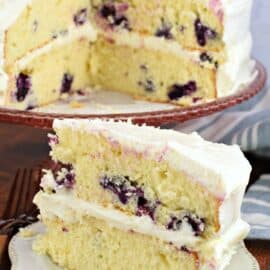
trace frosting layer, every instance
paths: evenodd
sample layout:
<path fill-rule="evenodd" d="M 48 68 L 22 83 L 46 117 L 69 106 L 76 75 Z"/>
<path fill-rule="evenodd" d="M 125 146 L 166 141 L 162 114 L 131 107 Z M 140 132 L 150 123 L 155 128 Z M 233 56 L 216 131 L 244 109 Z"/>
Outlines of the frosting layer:
<path fill-rule="evenodd" d="M 198 182 L 221 200 L 225 200 L 230 197 L 233 192 L 239 189 L 244 190 L 248 182 L 251 167 L 238 146 L 230 146 L 208 142 L 204 140 L 197 134 L 186 135 L 172 130 L 162 130 L 146 126 L 139 127 L 130 123 L 95 120 L 55 120 L 53 126 L 55 130 L 67 127 L 78 131 L 82 131 L 99 134 L 103 136 L 113 144 L 120 144 L 129 151 L 133 151 L 144 154 L 145 158 L 153 159 L 159 161 L 167 161 L 174 169 L 183 171 L 189 175 L 194 181 Z"/>
<path fill-rule="evenodd" d="M 80 200 L 76 198 L 70 193 L 47 194 L 43 192 L 39 192 L 35 197 L 34 202 L 39 207 L 41 214 L 41 218 L 48 219 L 58 217 L 68 223 L 80 222 L 81 218 L 84 216 L 92 216 L 104 220 L 116 228 L 127 231 L 132 231 L 156 237 L 162 240 L 173 244 L 178 247 L 186 246 L 193 251 L 198 252 L 200 257 L 205 263 L 200 269 L 212 269 L 210 266 L 214 267 L 213 269 L 223 269 L 229 261 L 237 245 L 247 234 L 249 230 L 249 226 L 244 222 L 238 219 L 225 234 L 206 242 L 189 235 L 188 232 L 172 232 L 161 229 L 155 225 L 146 218 L 142 217 L 128 216 L 124 215 L 120 211 L 111 209 L 106 209 L 97 205 Z"/>

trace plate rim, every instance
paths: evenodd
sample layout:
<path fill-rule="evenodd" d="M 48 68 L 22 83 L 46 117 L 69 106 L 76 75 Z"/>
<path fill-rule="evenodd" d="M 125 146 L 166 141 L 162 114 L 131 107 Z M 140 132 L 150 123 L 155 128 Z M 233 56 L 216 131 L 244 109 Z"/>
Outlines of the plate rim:
<path fill-rule="evenodd" d="M 152 112 L 125 113 L 109 114 L 66 114 L 54 113 L 38 112 L 24 111 L 16 109 L 0 108 L 0 122 L 6 123 L 19 124 L 46 129 L 51 129 L 54 118 L 55 119 L 71 118 L 88 119 L 100 118 L 105 119 L 112 119 L 125 121 L 130 120 L 134 123 L 139 124 L 146 124 L 156 126 L 172 123 L 183 122 L 205 116 L 222 111 L 228 108 L 241 103 L 251 98 L 260 92 L 265 86 L 267 78 L 267 71 L 263 64 L 254 58 L 255 64 L 255 71 L 257 74 L 252 82 L 247 85 L 243 89 L 232 95 L 224 97 L 205 103 L 188 107 L 178 107 L 172 109 L 152 111 Z"/>
<path fill-rule="evenodd" d="M 18 268 L 18 253 L 16 253 L 16 249 L 15 246 L 16 240 L 20 237 L 20 232 L 17 232 L 11 239 L 8 248 L 8 252 L 11 263 L 11 270 L 17 270 Z M 256 259 L 249 251 L 246 247 L 244 242 L 240 243 L 240 244 L 238 248 L 243 250 L 243 251 L 245 254 L 249 259 L 251 264 L 251 266 L 250 270 L 260 270 L 260 267 L 258 262 Z M 43 225 L 41 221 L 39 221 L 25 227 L 28 229 L 32 229 L 30 228 L 35 227 L 41 226 Z M 35 237 L 37 237 L 37 235 L 32 236 Z"/>

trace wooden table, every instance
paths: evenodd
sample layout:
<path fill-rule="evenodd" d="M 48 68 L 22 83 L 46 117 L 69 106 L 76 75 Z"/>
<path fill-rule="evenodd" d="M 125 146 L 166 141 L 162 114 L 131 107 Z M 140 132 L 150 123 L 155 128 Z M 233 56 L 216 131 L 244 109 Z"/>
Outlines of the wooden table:
<path fill-rule="evenodd" d="M 11 185 L 10 185 L 15 173 L 18 168 L 31 168 L 40 162 L 48 158 L 49 149 L 47 145 L 47 131 L 12 125 L 0 124 L 0 218 L 5 208 L 7 200 Z M 270 270 L 270 241 L 246 241 L 246 245 L 259 262 L 262 270 Z M 247 156 L 255 169 L 254 169 L 251 182 L 253 182 L 261 173 L 270 173 L 269 161 L 264 160 L 264 159 L 247 154 Z M 246 269 L 238 269 L 242 270 Z"/>

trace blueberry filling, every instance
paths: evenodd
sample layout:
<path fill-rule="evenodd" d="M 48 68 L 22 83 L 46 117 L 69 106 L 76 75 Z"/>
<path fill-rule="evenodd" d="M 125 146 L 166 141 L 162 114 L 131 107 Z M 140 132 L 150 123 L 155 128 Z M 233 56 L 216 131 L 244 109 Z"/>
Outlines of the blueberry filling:
<path fill-rule="evenodd" d="M 26 97 L 28 93 L 31 88 L 32 84 L 31 82 L 31 78 L 29 75 L 22 73 L 21 73 L 17 76 L 16 81 L 16 86 L 17 90 L 15 96 L 16 94 L 16 97 L 17 101 L 22 102 Z"/>
<path fill-rule="evenodd" d="M 189 81 L 188 83 L 183 85 L 179 84 L 175 84 L 170 87 L 170 91 L 169 91 L 168 95 L 171 100 L 176 100 L 182 97 L 190 95 L 195 92 L 196 92 L 197 88 L 196 82 L 194 81 Z"/>
<path fill-rule="evenodd" d="M 139 86 L 143 87 L 146 92 L 153 92 L 155 90 L 155 86 L 152 80 L 148 79 L 146 79 L 146 80 L 142 82 L 143 81 L 139 81 L 138 84 Z"/>
<path fill-rule="evenodd" d="M 100 8 L 99 13 L 102 18 L 106 20 L 111 27 L 115 27 L 120 26 L 125 29 L 130 30 L 131 30 L 129 24 L 128 18 L 123 14 L 128 8 L 128 5 L 123 3 L 121 4 L 106 3 Z"/>
<path fill-rule="evenodd" d="M 161 27 L 156 31 L 155 36 L 160 37 L 164 37 L 166 39 L 173 39 L 173 36 L 171 32 L 172 27 L 170 25 L 163 23 Z"/>
<path fill-rule="evenodd" d="M 59 187 L 63 187 L 67 189 L 71 189 L 74 187 L 75 183 L 75 174 L 72 166 L 70 165 L 66 165 L 66 166 L 61 169 L 61 170 L 57 172 L 55 179 L 56 182 Z"/>
<path fill-rule="evenodd" d="M 73 19 L 76 26 L 80 26 L 84 24 L 86 22 L 87 18 L 87 10 L 88 9 L 84 8 L 80 10 L 74 15 Z"/>
<path fill-rule="evenodd" d="M 158 201 L 154 202 L 150 202 L 152 201 L 146 199 L 144 196 L 139 196 L 137 202 L 137 208 L 136 215 L 139 216 L 147 215 L 151 217 L 152 220 L 155 220 L 154 214 L 155 214 L 156 209 L 159 204 L 159 202 Z"/>
<path fill-rule="evenodd" d="M 170 230 L 176 231 L 180 230 L 182 223 L 182 219 L 180 219 L 174 216 L 175 217 L 172 217 L 170 221 L 167 225 L 167 229 Z"/>
<path fill-rule="evenodd" d="M 154 220 L 155 211 L 159 203 L 157 202 L 153 202 L 147 199 L 143 190 L 136 182 L 130 180 L 128 176 L 105 176 L 100 179 L 100 184 L 103 188 L 108 190 L 114 193 L 122 204 L 128 204 L 131 199 L 135 199 L 136 203 L 136 215 L 139 216 L 148 215 Z"/>
<path fill-rule="evenodd" d="M 63 76 L 60 92 L 62 93 L 66 93 L 70 92 L 70 91 L 72 87 L 73 80 L 73 76 L 68 73 L 65 73 Z"/>
<path fill-rule="evenodd" d="M 217 32 L 214 30 L 202 24 L 201 20 L 198 17 L 195 22 L 194 24 L 197 41 L 200 46 L 205 46 L 207 42 L 207 40 L 211 39 L 215 39 L 217 36 Z"/>
<path fill-rule="evenodd" d="M 194 214 L 188 214 L 184 216 L 184 220 L 188 222 L 192 228 L 194 232 L 195 236 L 199 236 L 204 232 L 205 228 L 205 220 L 202 218 L 200 218 Z"/>
<path fill-rule="evenodd" d="M 140 196 L 143 192 L 141 188 L 137 187 L 137 183 L 130 180 L 128 176 L 113 176 L 109 177 L 107 176 L 103 176 L 100 181 L 100 185 L 105 189 L 109 190 L 115 194 L 116 195 L 117 195 L 121 203 L 126 204 L 127 204 L 132 197 Z"/>
<path fill-rule="evenodd" d="M 180 230 L 183 224 L 183 222 L 186 222 L 192 228 L 192 232 L 193 230 L 195 236 L 199 236 L 204 232 L 205 228 L 205 220 L 202 218 L 200 218 L 194 214 L 188 213 L 183 216 L 179 217 L 173 216 L 167 225 L 167 229 L 169 230 L 176 231 Z"/>

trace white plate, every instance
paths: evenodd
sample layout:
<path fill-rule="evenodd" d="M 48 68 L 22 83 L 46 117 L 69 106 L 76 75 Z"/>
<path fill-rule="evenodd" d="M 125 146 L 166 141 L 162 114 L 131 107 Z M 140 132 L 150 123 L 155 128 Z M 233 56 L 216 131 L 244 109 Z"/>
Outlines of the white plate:
<path fill-rule="evenodd" d="M 35 239 L 37 234 L 44 233 L 44 226 L 39 222 L 27 227 L 33 231 L 35 236 L 31 237 L 22 237 L 20 233 L 14 236 L 11 241 L 9 247 L 9 254 L 12 264 L 12 270 L 62 270 L 53 264 L 48 257 L 36 254 L 32 249 L 32 244 Z M 239 246 L 239 247 L 230 264 L 225 270 L 259 270 L 259 266 L 257 262 L 253 256 L 249 253 L 243 244 Z"/>

